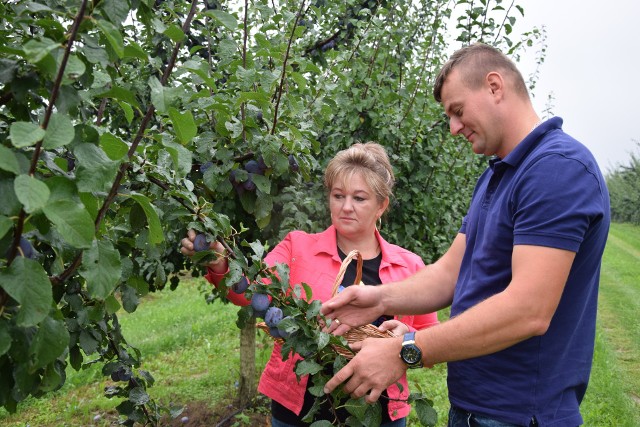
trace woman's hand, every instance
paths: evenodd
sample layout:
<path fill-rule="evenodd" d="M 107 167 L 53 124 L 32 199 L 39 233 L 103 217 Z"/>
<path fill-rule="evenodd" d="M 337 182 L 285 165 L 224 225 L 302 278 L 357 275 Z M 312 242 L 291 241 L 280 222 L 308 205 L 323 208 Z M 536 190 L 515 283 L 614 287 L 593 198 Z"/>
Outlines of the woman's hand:
<path fill-rule="evenodd" d="M 401 321 L 394 319 L 388 320 L 383 322 L 378 328 L 381 331 L 389 331 L 396 336 L 402 336 L 409 331 L 409 327 Z"/>
<path fill-rule="evenodd" d="M 209 243 L 209 250 L 214 251 L 216 255 L 216 259 L 211 261 L 206 266 L 218 273 L 225 273 L 228 268 L 228 263 L 226 255 L 226 250 L 222 244 L 216 240 L 216 241 Z M 181 247 L 180 252 L 186 256 L 190 257 L 194 255 L 196 252 L 194 248 L 194 243 L 197 233 L 192 229 L 187 231 L 187 236 L 181 240 Z"/>

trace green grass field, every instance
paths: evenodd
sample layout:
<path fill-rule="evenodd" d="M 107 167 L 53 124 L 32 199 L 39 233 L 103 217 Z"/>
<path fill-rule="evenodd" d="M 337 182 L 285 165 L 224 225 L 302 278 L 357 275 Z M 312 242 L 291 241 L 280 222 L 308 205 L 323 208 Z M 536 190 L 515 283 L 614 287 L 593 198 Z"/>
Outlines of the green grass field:
<path fill-rule="evenodd" d="M 239 343 L 235 320 L 236 307 L 218 302 L 209 305 L 205 303 L 202 288 L 208 286 L 200 280 L 185 281 L 176 291 L 167 291 L 148 297 L 134 314 L 120 314 L 124 333 L 130 343 L 138 347 L 143 355 L 143 368 L 150 371 L 156 379 L 156 384 L 149 390 L 152 398 L 166 405 L 170 404 L 219 408 L 232 401 L 235 394 L 239 360 Z M 603 263 L 595 354 L 591 382 L 581 409 L 587 426 L 602 427 L 640 427 L 640 327 L 638 323 L 640 306 L 640 228 L 624 224 L 613 224 Z M 101 375 L 98 366 L 79 372 L 70 371 L 66 385 L 59 391 L 43 399 L 30 399 L 20 404 L 18 414 L 8 414 L 0 408 L 0 425 L 9 427 L 42 426 L 107 426 L 116 424 L 115 402 L 103 397 L 103 389 L 111 381 Z M 432 369 L 409 372 L 409 380 L 413 391 L 420 389 L 433 400 L 439 416 L 438 426 L 445 426 L 448 406 L 446 387 L 446 366 L 440 365 Z M 270 355 L 271 341 L 259 332 L 256 366 L 259 373 Z M 236 425 L 251 425 L 249 419 L 241 416 L 235 419 Z M 413 413 L 409 425 L 418 425 Z M 218 420 L 212 418 L 207 425 L 216 425 Z"/>

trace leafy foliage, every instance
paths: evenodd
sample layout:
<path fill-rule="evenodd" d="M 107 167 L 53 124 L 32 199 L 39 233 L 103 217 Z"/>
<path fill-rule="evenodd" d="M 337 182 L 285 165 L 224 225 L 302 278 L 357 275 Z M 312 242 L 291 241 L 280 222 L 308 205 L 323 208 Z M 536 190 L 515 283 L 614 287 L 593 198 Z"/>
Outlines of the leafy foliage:
<path fill-rule="evenodd" d="M 124 424 L 155 423 L 161 413 L 175 410 L 159 407 L 147 394 L 153 376 L 140 368 L 140 355 L 124 339 L 117 317 L 118 310 L 136 311 L 141 295 L 179 285 L 181 270 L 200 268 L 178 252 L 178 243 L 188 227 L 226 244 L 235 261 L 227 283 L 235 283 L 243 276 L 256 277 L 251 257 L 259 256 L 290 229 L 319 230 L 326 225 L 325 203 L 317 179 L 328 157 L 357 140 L 377 140 L 388 148 L 399 178 L 394 213 L 383 230 L 389 239 L 432 259 L 441 253 L 457 225 L 480 165 L 465 146 L 453 143 L 440 109 L 431 99 L 429 83 L 444 58 L 448 44 L 446 23 L 452 12 L 449 2 L 323 1 L 305 3 L 256 1 L 242 6 L 215 1 L 139 0 L 14 0 L 0 3 L 0 390 L 0 405 L 13 412 L 27 396 L 39 396 L 63 386 L 67 364 L 76 369 L 95 363 L 104 363 L 104 375 L 111 375 L 115 385 L 106 390 L 107 395 L 124 399 L 118 406 Z M 457 2 L 474 17 L 459 28 L 463 37 L 516 47 L 501 31 L 515 22 L 508 9 L 499 20 L 478 20 L 471 1 Z M 503 13 L 499 0 L 492 3 L 491 13 Z"/>
<path fill-rule="evenodd" d="M 328 321 L 320 314 L 321 304 L 319 300 L 314 300 L 311 288 L 303 283 L 293 285 L 289 283 L 289 268 L 281 263 L 274 268 L 267 267 L 263 262 L 259 247 L 254 246 L 258 251 L 251 257 L 252 265 L 248 270 L 255 272 L 257 280 L 250 285 L 244 296 L 253 303 L 239 309 L 237 325 L 241 328 L 248 322 L 254 322 L 256 317 L 262 317 L 269 328 L 269 334 L 275 339 L 280 339 L 282 360 L 286 360 L 294 354 L 302 356 L 295 364 L 295 373 L 298 378 L 309 375 L 310 392 L 316 397 L 314 404 L 307 414 L 302 414 L 305 421 L 316 427 L 331 425 L 361 426 L 380 425 L 382 415 L 380 403 L 372 404 L 366 403 L 363 398 L 356 400 L 347 395 L 340 389 L 335 390 L 329 395 L 324 394 L 323 387 L 335 372 L 345 366 L 347 359 L 336 351 L 338 347 L 347 350 L 349 347 L 344 337 L 338 337 L 323 331 L 321 326 Z M 422 425 L 434 426 L 438 420 L 432 402 L 421 393 L 411 393 L 407 402 L 415 404 L 418 417 Z M 315 417 L 323 404 L 328 404 L 336 418 L 331 422 L 324 420 L 314 421 Z M 257 296 L 268 298 L 265 307 L 261 306 L 256 309 L 254 302 Z M 349 415 L 343 424 L 338 417 L 338 408 L 345 408 Z M 221 286 L 217 292 L 229 292 L 228 288 Z M 280 313 L 275 318 L 273 313 Z"/>
<path fill-rule="evenodd" d="M 624 165 L 620 165 L 606 176 L 606 180 L 610 195 L 612 219 L 617 222 L 626 222 L 636 224 L 640 224 L 640 157 L 631 152 L 628 164 Z"/>

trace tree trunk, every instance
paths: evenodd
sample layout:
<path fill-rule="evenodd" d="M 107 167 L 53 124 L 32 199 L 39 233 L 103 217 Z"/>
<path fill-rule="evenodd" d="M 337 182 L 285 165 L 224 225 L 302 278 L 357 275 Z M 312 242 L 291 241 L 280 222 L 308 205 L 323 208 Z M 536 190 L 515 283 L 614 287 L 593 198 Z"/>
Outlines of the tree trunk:
<path fill-rule="evenodd" d="M 249 404 L 252 400 L 256 393 L 256 386 L 255 382 L 256 374 L 255 348 L 256 328 L 254 322 L 248 322 L 245 327 L 240 330 L 240 370 L 239 393 L 239 402 L 241 407 Z"/>

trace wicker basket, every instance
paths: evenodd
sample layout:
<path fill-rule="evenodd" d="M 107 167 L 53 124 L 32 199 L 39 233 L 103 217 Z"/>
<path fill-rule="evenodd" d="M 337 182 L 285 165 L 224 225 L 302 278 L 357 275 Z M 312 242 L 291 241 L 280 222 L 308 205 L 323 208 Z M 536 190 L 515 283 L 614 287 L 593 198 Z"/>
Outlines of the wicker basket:
<path fill-rule="evenodd" d="M 389 331 L 380 331 L 375 325 L 370 324 L 353 328 L 343 335 L 349 344 L 361 341 L 369 337 L 382 338 L 394 337 L 395 335 Z M 362 269 L 363 261 L 362 256 L 357 250 L 353 250 L 344 259 L 341 266 L 332 288 L 332 297 L 336 295 L 342 281 L 345 273 L 349 265 L 354 258 L 357 258 L 357 262 L 356 277 L 353 285 L 364 286 L 362 282 Z M 346 358 L 350 359 L 355 355 L 351 350 L 338 346 L 333 346 L 335 351 Z M 269 328 L 265 322 L 259 322 L 256 326 L 271 336 L 269 332 Z M 283 338 L 274 338 L 275 342 L 283 343 Z"/>

